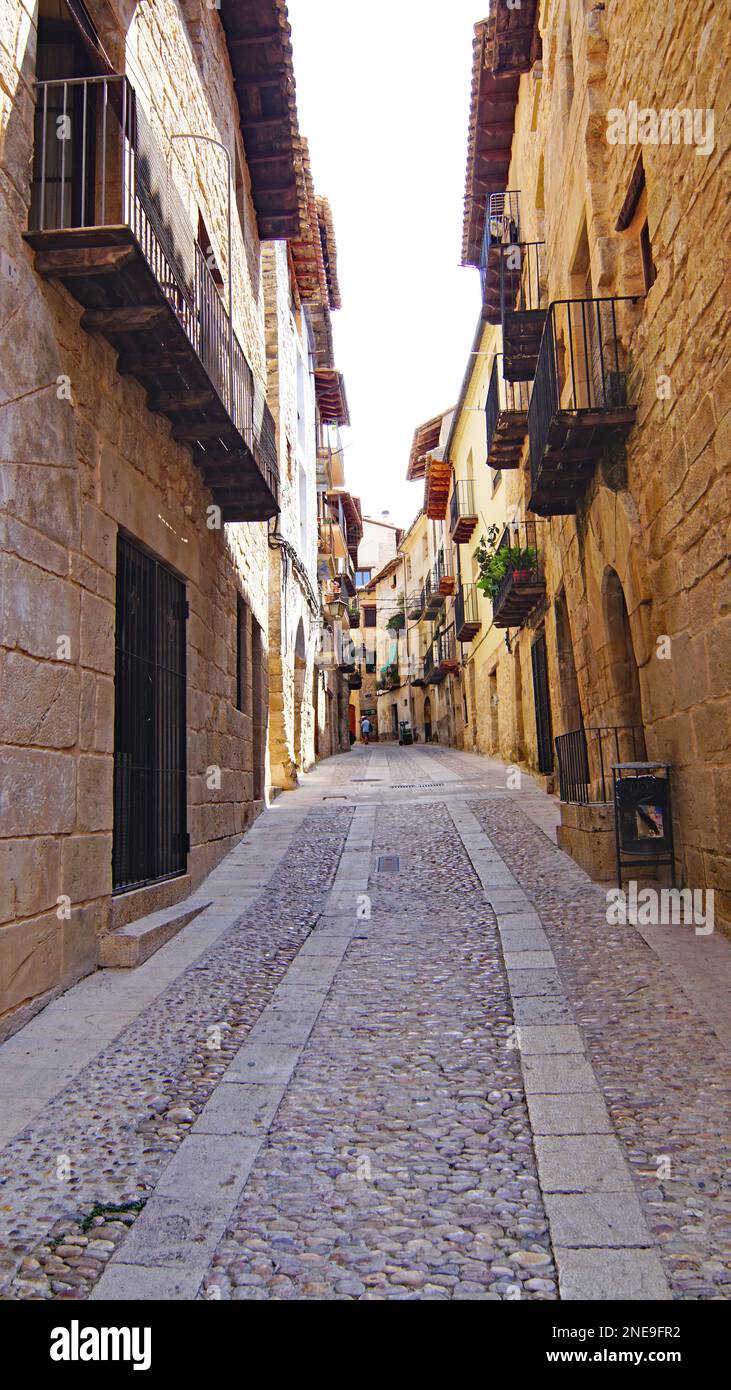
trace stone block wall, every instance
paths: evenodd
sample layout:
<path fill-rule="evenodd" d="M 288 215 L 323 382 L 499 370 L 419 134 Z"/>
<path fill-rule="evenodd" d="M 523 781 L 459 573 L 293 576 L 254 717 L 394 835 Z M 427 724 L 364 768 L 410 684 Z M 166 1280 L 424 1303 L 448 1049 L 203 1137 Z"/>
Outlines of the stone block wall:
<path fill-rule="evenodd" d="M 262 246 L 262 279 L 265 301 L 265 339 L 269 405 L 276 423 L 280 472 L 280 514 L 272 531 L 291 545 L 307 571 L 313 593 L 317 590 L 316 412 L 313 376 L 309 369 L 307 317 L 303 308 L 294 316 L 287 249 L 285 243 L 269 243 Z M 270 704 L 269 753 L 271 782 L 279 789 L 297 785 L 297 775 L 315 762 L 313 675 L 317 633 L 316 616 L 302 578 L 288 553 L 275 543 L 269 552 Z M 298 407 L 298 374 L 302 388 L 302 419 Z M 300 483 L 304 474 L 305 494 Z"/>
<path fill-rule="evenodd" d="M 636 666 L 647 755 L 673 763 L 677 843 L 682 881 L 692 887 L 715 888 L 717 917 L 731 917 L 731 845 L 727 813 L 731 756 L 731 566 L 728 537 L 731 514 L 731 368 L 728 288 L 731 258 L 723 227 L 728 200 L 731 34 L 713 0 L 661 11 L 626 0 L 591 9 L 578 0 L 554 0 L 541 6 L 542 74 L 526 73 L 521 82 L 509 186 L 522 189 L 522 222 L 529 238 L 545 235 L 549 300 L 575 295 L 588 269 L 594 296 L 645 295 L 639 232 L 646 219 L 657 276 L 639 309 L 625 315 L 620 329 L 637 421 L 624 442 L 608 449 L 574 515 L 555 519 L 546 526 L 548 601 L 546 627 L 555 733 L 565 726 L 555 627 L 555 602 L 564 593 L 584 723 L 594 725 L 630 722 L 617 613 L 624 602 L 631 640 L 631 665 Z M 613 143 L 607 136 L 612 111 L 631 112 L 631 103 L 650 112 L 687 108 L 701 113 L 704 144 L 642 140 Z M 640 154 L 646 181 L 630 224 L 621 232 L 614 228 Z"/>
<path fill-rule="evenodd" d="M 0 779 L 0 1032 L 11 1031 L 49 998 L 95 967 L 98 936 L 112 925 L 178 900 L 225 855 L 263 803 L 253 784 L 253 740 L 266 735 L 267 547 L 264 525 L 238 525 L 210 531 L 206 512 L 211 500 L 186 448 L 172 441 L 168 421 L 148 411 L 142 387 L 117 373 L 115 353 L 105 341 L 80 330 L 80 308 L 61 286 L 39 279 L 21 233 L 27 228 L 33 127 L 30 91 L 36 52 L 33 22 L 20 3 L 3 10 L 0 173 L 0 386 Z M 119 529 L 143 544 L 184 579 L 189 607 L 187 633 L 188 822 L 192 842 L 186 876 L 112 899 L 111 890 L 116 555 Z M 233 102 L 215 12 L 204 15 L 206 64 L 196 63 L 177 8 L 139 5 L 136 24 L 158 37 L 135 49 L 153 88 L 166 72 L 184 75 L 160 108 L 174 125 L 233 121 Z M 247 239 L 235 241 L 241 310 L 237 327 L 256 371 L 264 371 L 263 319 L 256 276 L 251 274 L 253 209 L 245 204 Z M 248 604 L 250 638 L 263 644 L 258 729 L 251 700 L 243 712 L 236 708 L 237 595 Z"/>

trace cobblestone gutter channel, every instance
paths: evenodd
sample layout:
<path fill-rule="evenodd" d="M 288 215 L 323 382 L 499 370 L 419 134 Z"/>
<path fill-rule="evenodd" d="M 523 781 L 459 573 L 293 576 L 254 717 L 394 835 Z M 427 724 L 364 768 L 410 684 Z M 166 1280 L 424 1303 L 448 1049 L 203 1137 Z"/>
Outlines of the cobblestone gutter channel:
<path fill-rule="evenodd" d="M 647 1225 L 657 1246 L 674 1297 L 689 1299 L 728 1298 L 731 1281 L 731 1194 L 729 1183 L 731 1099 L 727 1054 L 670 971 L 664 967 L 631 925 L 607 925 L 604 890 L 589 884 L 577 866 L 532 825 L 518 807 L 506 799 L 470 803 L 479 820 L 537 909 L 624 1156 L 629 1166 Z"/>
<path fill-rule="evenodd" d="M 267 889 L 218 941 L 207 950 L 60 1092 L 0 1154 L 0 1298 L 86 1298 L 116 1247 L 123 1241 L 153 1188 L 316 923 L 339 862 L 352 813 L 351 808 L 313 810 L 295 837 Z"/>
<path fill-rule="evenodd" d="M 206 1277 L 202 1296 L 242 1299 L 541 1299 L 557 1297 L 557 1282 L 537 1176 L 506 978 L 494 919 L 443 804 L 378 806 L 373 856 L 400 854 L 400 872 L 373 873 L 369 885 L 372 917 L 354 921 L 355 898 L 341 900 L 353 936 Z"/>

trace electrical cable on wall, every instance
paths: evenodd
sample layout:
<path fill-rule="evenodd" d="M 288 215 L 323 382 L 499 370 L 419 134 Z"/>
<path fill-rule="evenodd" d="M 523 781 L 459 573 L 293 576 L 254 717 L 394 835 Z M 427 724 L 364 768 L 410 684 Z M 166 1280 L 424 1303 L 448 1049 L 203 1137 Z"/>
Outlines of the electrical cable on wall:
<path fill-rule="evenodd" d="M 268 545 L 270 550 L 278 549 L 284 552 L 289 560 L 303 587 L 308 605 L 314 617 L 319 618 L 321 613 L 320 604 L 306 569 L 294 546 L 275 529 L 271 532 L 267 526 L 267 535 Z"/>

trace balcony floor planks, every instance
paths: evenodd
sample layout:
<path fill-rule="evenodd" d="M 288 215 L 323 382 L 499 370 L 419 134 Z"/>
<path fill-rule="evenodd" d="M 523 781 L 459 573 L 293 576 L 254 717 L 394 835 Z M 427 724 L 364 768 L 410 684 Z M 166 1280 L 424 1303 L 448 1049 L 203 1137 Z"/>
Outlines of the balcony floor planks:
<path fill-rule="evenodd" d="M 205 478 L 215 501 L 223 508 L 225 520 L 264 520 L 277 514 L 277 502 L 248 445 L 235 427 L 173 307 L 151 269 L 131 229 L 127 225 L 29 232 L 25 238 L 36 252 L 39 274 L 61 281 L 84 310 L 80 323 L 89 332 L 101 332 L 118 353 L 124 374 L 134 376 L 149 393 L 151 409 L 158 409 L 173 422 L 173 435 L 194 446 L 198 438 L 221 441 L 236 460 L 237 483 L 217 497 L 214 478 Z"/>
<path fill-rule="evenodd" d="M 615 407 L 607 410 L 595 409 L 558 412 L 551 421 L 544 451 L 536 472 L 536 478 L 529 504 L 529 509 L 543 516 L 575 514 L 579 499 L 610 439 L 616 435 L 627 431 L 635 421 L 634 407 Z"/>

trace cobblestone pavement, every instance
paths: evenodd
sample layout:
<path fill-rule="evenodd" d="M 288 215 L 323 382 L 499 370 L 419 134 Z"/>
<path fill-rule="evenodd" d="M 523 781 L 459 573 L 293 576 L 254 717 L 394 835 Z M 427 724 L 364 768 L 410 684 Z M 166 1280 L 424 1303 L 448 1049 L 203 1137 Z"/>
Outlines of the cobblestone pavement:
<path fill-rule="evenodd" d="M 631 927 L 607 927 L 603 893 L 555 846 L 555 804 L 525 778 L 522 792 L 508 795 L 503 765 L 452 750 L 374 745 L 323 763 L 256 824 L 252 847 L 276 821 L 282 803 L 301 808 L 260 882 L 243 841 L 208 884 L 246 909 L 192 957 L 190 943 L 224 909 L 216 904 L 155 956 L 170 981 L 81 1066 L 59 1067 L 57 1091 L 0 1151 L 0 1298 L 152 1297 L 261 1299 L 387 1299 L 726 1298 L 731 1284 L 728 1183 L 729 1056 L 711 1022 L 717 999 L 687 992 L 673 968 Z M 106 971 L 104 997 L 129 1002 L 138 972 Z M 18 1084 L 32 1086 L 34 1036 L 42 1037 L 42 1018 L 24 1029 L 29 1060 Z M 714 976 L 729 976 L 731 947 L 714 940 Z M 0 1070 L 20 1055 L 14 1039 L 0 1048 Z M 65 996 L 67 1018 L 85 995 L 83 984 Z M 183 938 L 188 962 L 174 974 Z"/>
<path fill-rule="evenodd" d="M 728 1055 L 678 984 L 631 925 L 607 925 L 603 891 L 588 884 L 581 870 L 526 820 L 516 806 L 484 801 L 473 808 L 536 906 L 554 952 L 618 1138 L 630 1166 L 649 1229 L 657 1241 L 670 1285 L 679 1296 L 705 1298 L 731 1295 L 731 1179 L 729 1140 L 731 1133 L 731 1078 Z"/>
<path fill-rule="evenodd" d="M 343 846 L 348 818 L 342 811 L 314 810 L 284 861 L 265 905 L 255 904 L 217 944 L 204 953 L 54 1099 L 0 1154 L 0 1269 L 5 1277 L 0 1297 L 83 1296 L 93 1284 L 173 1154 L 316 921 Z"/>
<path fill-rule="evenodd" d="M 205 1286 L 232 1297 L 448 1298 L 555 1297 L 557 1285 L 531 1144 L 529 1122 L 516 1051 L 508 1046 L 513 1018 L 495 922 L 443 805 L 379 807 L 374 848 L 375 857 L 400 852 L 400 873 L 375 872 L 371 888 L 372 918 L 360 924 L 269 1135 L 269 1140 L 213 1261 Z"/>

